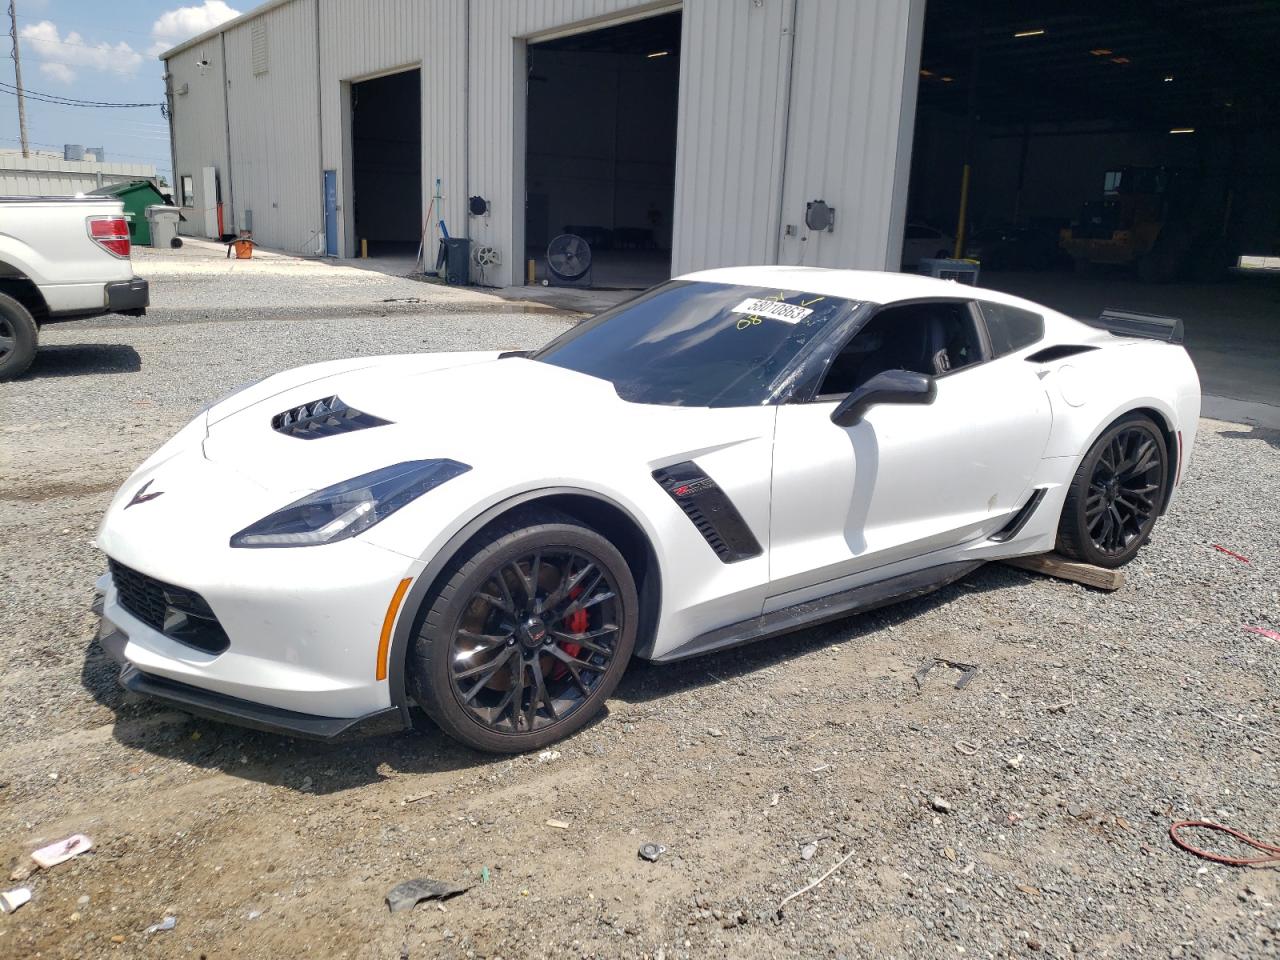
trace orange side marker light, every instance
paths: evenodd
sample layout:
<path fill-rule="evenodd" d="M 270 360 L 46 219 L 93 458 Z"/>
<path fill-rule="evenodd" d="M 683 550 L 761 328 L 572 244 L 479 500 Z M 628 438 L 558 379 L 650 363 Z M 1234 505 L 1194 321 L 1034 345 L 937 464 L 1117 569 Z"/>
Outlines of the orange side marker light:
<path fill-rule="evenodd" d="M 376 680 L 382 681 L 387 679 L 388 668 L 388 657 L 391 637 L 396 618 L 412 578 L 407 578 L 400 581 L 393 594 L 382 626 L 377 653 L 376 670 Z"/>

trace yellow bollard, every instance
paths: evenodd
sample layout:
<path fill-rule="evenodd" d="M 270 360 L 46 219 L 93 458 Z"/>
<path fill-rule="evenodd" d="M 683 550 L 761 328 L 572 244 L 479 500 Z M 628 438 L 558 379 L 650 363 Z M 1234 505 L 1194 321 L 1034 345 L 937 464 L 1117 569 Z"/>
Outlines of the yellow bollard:
<path fill-rule="evenodd" d="M 527 284 L 532 285 L 536 284 L 536 261 L 530 258 L 527 262 Z"/>
<path fill-rule="evenodd" d="M 966 162 L 963 166 L 958 218 L 953 255 L 955 259 L 964 258 L 966 243 L 967 210 L 969 193 L 971 166 Z"/>
<path fill-rule="evenodd" d="M 361 238 L 361 258 L 366 260 L 368 256 L 367 249 L 367 238 Z"/>

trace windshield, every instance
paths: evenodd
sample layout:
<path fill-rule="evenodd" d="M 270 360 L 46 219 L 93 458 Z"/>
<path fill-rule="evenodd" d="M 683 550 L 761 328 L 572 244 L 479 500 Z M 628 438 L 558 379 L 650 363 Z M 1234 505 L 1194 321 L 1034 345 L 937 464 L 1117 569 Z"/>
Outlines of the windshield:
<path fill-rule="evenodd" d="M 772 402 L 781 376 L 819 331 L 854 308 L 854 301 L 798 291 L 704 282 L 672 281 L 574 327 L 534 354 L 531 358 L 612 382 L 622 400 L 640 403 L 698 406 L 747 406 Z"/>

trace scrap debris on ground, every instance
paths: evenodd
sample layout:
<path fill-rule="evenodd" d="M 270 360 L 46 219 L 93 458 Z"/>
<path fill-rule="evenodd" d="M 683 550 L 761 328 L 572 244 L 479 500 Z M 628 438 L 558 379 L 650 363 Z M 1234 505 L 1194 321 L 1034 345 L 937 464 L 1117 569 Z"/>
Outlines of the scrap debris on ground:
<path fill-rule="evenodd" d="M 88 546 L 108 498 L 136 465 L 211 398 L 279 368 L 358 352 L 535 347 L 569 322 L 549 314 L 486 314 L 421 285 L 317 264 L 315 275 L 262 276 L 230 289 L 215 274 L 169 275 L 148 318 L 50 325 L 31 377 L 0 386 L 0 697 L 6 708 L 0 752 L 0 876 L 21 873 L 31 901 L 0 920 L 0 957 L 124 956 L 575 957 L 1257 957 L 1280 952 L 1280 871 L 1238 869 L 1189 856 L 1168 838 L 1172 823 L 1204 819 L 1277 838 L 1277 642 L 1262 631 L 1280 630 L 1280 436 L 1205 420 L 1180 499 L 1111 595 L 993 564 L 931 596 L 772 641 L 668 667 L 634 664 L 603 718 L 542 756 L 496 757 L 467 752 L 428 725 L 314 744 L 220 725 L 125 696 L 95 639 L 91 589 L 105 562 Z M 390 885 L 411 877 L 483 879 L 460 896 L 392 914 L 384 904 Z M 913 674 L 939 653 L 982 668 L 959 693 L 941 672 L 917 690 Z M 93 853 L 32 871 L 31 852 L 79 833 L 93 837 Z M 652 862 L 636 853 L 659 840 L 668 850 Z M 271 308 L 256 317 L 254 295 Z"/>

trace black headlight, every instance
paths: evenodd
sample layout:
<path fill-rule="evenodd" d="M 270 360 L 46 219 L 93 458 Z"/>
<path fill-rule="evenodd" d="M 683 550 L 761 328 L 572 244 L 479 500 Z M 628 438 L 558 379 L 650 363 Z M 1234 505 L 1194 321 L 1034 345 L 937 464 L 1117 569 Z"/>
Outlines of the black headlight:
<path fill-rule="evenodd" d="M 293 547 L 332 543 L 361 533 L 420 496 L 450 479 L 470 470 L 470 466 L 448 459 L 404 462 L 368 473 L 318 491 L 288 505 L 235 534 L 230 541 L 231 547 Z"/>

